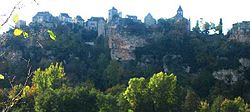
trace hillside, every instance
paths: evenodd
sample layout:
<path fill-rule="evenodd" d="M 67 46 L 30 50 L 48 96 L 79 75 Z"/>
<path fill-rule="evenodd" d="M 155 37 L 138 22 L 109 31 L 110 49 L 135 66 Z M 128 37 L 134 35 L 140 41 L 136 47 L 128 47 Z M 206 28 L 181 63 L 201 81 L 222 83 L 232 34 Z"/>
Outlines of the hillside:
<path fill-rule="evenodd" d="M 0 71 L 5 77 L 16 80 L 12 83 L 19 83 L 24 81 L 31 66 L 31 71 L 36 71 L 28 84 L 31 89 L 25 97 L 19 102 L 29 102 L 14 106 L 13 110 L 26 111 L 50 111 L 54 109 L 57 111 L 69 110 L 73 111 L 75 106 L 86 111 L 98 111 L 103 109 L 103 111 L 125 111 L 132 110 L 137 112 L 168 111 L 176 111 L 191 112 L 199 109 L 200 102 L 205 100 L 209 103 L 215 105 L 214 101 L 219 98 L 223 98 L 232 99 L 238 97 L 245 103 L 250 103 L 250 90 L 248 89 L 250 85 L 250 43 L 229 39 L 233 34 L 224 35 L 220 34 L 209 35 L 208 33 L 201 31 L 191 31 L 187 30 L 186 18 L 177 22 L 172 19 L 159 19 L 157 25 L 148 28 L 145 24 L 127 20 L 121 20 L 123 24 L 107 24 L 107 31 L 105 35 L 98 35 L 98 30 L 92 29 L 86 29 L 85 26 L 73 23 L 65 23 L 55 20 L 51 23 L 45 23 L 33 22 L 28 26 L 22 27 L 25 31 L 29 32 L 29 38 L 15 37 L 12 29 L 2 35 L 0 47 L 1 54 L 0 61 Z M 0 88 L 12 88 L 7 79 L 0 82 Z M 56 42 L 50 39 L 47 30 L 53 30 L 57 37 Z M 56 75 L 51 80 L 40 74 L 51 75 Z M 4 94 L 0 96 L 4 101 L 9 97 Z M 0 89 L 2 94 L 8 90 Z M 52 108 L 51 101 L 56 106 Z M 45 77 L 44 82 L 40 81 Z M 57 62 L 61 64 L 54 64 Z"/>

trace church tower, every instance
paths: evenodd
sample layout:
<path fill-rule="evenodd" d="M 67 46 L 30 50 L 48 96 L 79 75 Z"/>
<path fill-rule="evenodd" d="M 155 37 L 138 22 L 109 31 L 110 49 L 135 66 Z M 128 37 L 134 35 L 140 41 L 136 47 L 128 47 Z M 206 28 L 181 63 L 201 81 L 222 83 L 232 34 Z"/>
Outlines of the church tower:
<path fill-rule="evenodd" d="M 183 17 L 183 11 L 181 6 L 180 5 L 177 11 L 177 17 Z"/>

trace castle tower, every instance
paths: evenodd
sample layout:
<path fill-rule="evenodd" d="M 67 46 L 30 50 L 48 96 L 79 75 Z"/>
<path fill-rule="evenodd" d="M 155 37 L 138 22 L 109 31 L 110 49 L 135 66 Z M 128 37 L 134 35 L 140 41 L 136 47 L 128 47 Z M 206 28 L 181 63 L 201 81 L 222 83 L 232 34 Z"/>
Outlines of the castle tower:
<path fill-rule="evenodd" d="M 149 12 L 147 16 L 145 16 L 144 21 L 144 22 L 147 26 L 151 26 L 156 24 L 156 21 L 150 13 Z"/>
<path fill-rule="evenodd" d="M 114 16 L 119 16 L 118 10 L 114 7 L 111 7 L 113 8 L 109 10 L 109 16 L 108 20 L 109 22 L 113 20 L 114 18 Z"/>
<path fill-rule="evenodd" d="M 183 17 L 183 11 L 181 6 L 180 5 L 177 11 L 177 14 L 178 16 Z"/>

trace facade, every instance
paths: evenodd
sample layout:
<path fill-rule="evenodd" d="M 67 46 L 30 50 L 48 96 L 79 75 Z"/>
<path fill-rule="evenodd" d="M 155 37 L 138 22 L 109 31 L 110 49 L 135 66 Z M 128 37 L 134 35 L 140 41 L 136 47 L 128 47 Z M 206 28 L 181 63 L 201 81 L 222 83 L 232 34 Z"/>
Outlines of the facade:
<path fill-rule="evenodd" d="M 106 23 L 103 17 L 90 17 L 92 18 L 88 19 L 87 24 L 87 29 L 92 30 L 94 30 L 98 32 L 98 36 L 105 35 L 105 23 Z"/>
<path fill-rule="evenodd" d="M 134 22 L 141 22 L 141 21 L 137 19 L 137 16 L 131 15 L 126 15 L 126 18 L 132 20 Z"/>
<path fill-rule="evenodd" d="M 72 23 L 72 18 L 66 13 L 60 13 L 59 17 L 57 18 L 61 21 L 67 23 Z"/>
<path fill-rule="evenodd" d="M 99 20 L 97 26 L 98 36 L 102 36 L 100 35 L 105 36 L 105 25 L 106 23 L 104 19 L 100 19 L 102 20 Z"/>
<path fill-rule="evenodd" d="M 147 26 L 152 26 L 156 24 L 156 21 L 150 13 L 148 13 L 146 17 L 145 15 L 144 22 L 146 25 Z"/>
<path fill-rule="evenodd" d="M 176 21 L 174 22 L 184 22 L 185 26 L 187 29 L 187 31 L 190 31 L 191 27 L 190 23 L 190 19 L 186 19 L 183 15 L 184 14 L 183 11 L 182 7 L 180 5 L 177 11 L 177 14 L 172 18 L 170 18 Z"/>
<path fill-rule="evenodd" d="M 239 32 L 249 32 L 250 30 L 250 21 L 244 21 L 240 23 L 237 23 L 233 24 L 232 31 L 232 33 Z"/>
<path fill-rule="evenodd" d="M 181 6 L 178 7 L 180 8 L 178 8 L 176 16 L 173 18 L 178 19 L 179 19 L 179 20 L 184 18 L 183 15 L 183 11 Z"/>
<path fill-rule="evenodd" d="M 126 15 L 126 18 L 137 21 L 137 16 L 131 15 Z"/>
<path fill-rule="evenodd" d="M 82 19 L 82 17 L 78 15 L 73 19 L 73 22 L 82 26 L 84 26 L 84 19 Z"/>
<path fill-rule="evenodd" d="M 26 26 L 26 21 L 22 20 L 19 20 L 16 25 L 17 28 L 21 28 L 25 26 Z"/>
<path fill-rule="evenodd" d="M 115 7 L 111 7 L 113 8 L 109 10 L 108 18 L 108 22 L 118 23 L 119 20 L 122 16 L 122 12 L 118 12 L 118 11 Z"/>
<path fill-rule="evenodd" d="M 109 10 L 109 14 L 108 19 L 109 22 L 113 20 L 115 17 L 116 16 L 120 17 L 119 16 L 118 10 L 114 7 L 111 7 L 113 8 Z"/>
<path fill-rule="evenodd" d="M 230 34 L 229 39 L 232 40 L 233 40 L 244 43 L 250 43 L 250 37 L 249 39 L 250 35 L 250 21 L 244 21 L 240 23 L 237 23 L 233 24 L 233 26 L 230 32 Z"/>
<path fill-rule="evenodd" d="M 54 17 L 53 16 L 53 15 L 48 12 L 38 12 L 32 19 L 33 22 L 41 23 L 42 22 L 52 22 Z"/>

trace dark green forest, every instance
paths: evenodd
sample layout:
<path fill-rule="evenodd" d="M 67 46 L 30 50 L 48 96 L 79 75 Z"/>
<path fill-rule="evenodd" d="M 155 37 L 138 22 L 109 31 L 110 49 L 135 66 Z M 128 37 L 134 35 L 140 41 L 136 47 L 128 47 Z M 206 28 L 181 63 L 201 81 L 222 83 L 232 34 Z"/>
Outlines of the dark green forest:
<path fill-rule="evenodd" d="M 29 33 L 29 38 L 15 37 L 13 34 L 14 28 L 1 35 L 0 46 L 0 72 L 4 77 L 0 82 L 0 108 L 3 112 L 7 111 L 16 112 L 250 112 L 250 108 L 248 104 L 250 103 L 250 44 L 229 40 L 230 33 L 223 35 L 221 30 L 219 33 L 209 34 L 208 29 L 202 30 L 198 26 L 194 27 L 192 31 L 187 31 L 181 22 L 173 23 L 171 20 L 159 19 L 157 27 L 146 27 L 145 25 L 131 22 L 127 23 L 127 28 L 118 27 L 117 30 L 121 32 L 125 31 L 132 35 L 147 35 L 153 33 L 157 33 L 162 34 L 157 37 L 149 40 L 147 45 L 143 47 L 139 47 L 135 49 L 136 60 L 126 61 L 112 60 L 110 54 L 110 50 L 108 46 L 108 37 L 104 36 L 97 36 L 97 31 L 87 30 L 77 24 L 68 24 L 54 23 L 49 26 L 43 24 L 33 23 L 21 29 Z M 49 38 L 48 29 L 52 30 L 56 35 L 56 40 L 54 41 Z M 91 42 L 95 44 L 87 44 Z"/>

